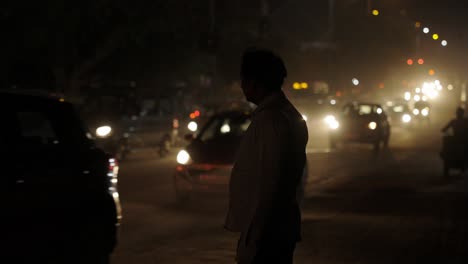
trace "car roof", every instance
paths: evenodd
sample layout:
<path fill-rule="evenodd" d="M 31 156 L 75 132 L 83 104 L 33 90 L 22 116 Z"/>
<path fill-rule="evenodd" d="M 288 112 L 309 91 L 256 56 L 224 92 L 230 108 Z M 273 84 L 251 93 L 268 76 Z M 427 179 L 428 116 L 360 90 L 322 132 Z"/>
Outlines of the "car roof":
<path fill-rule="evenodd" d="M 346 105 L 352 105 L 354 104 L 359 106 L 363 105 L 367 105 L 372 106 L 382 107 L 381 104 L 375 103 L 362 102 L 358 102 L 354 101 L 356 102 L 351 102 Z"/>
<path fill-rule="evenodd" d="M 56 94 L 52 94 L 39 91 L 27 91 L 23 90 L 19 91 L 4 90 L 0 90 L 0 95 L 1 101 L 8 102 L 17 102 L 19 101 L 28 103 L 31 102 L 54 103 L 64 103 L 64 99 Z"/>

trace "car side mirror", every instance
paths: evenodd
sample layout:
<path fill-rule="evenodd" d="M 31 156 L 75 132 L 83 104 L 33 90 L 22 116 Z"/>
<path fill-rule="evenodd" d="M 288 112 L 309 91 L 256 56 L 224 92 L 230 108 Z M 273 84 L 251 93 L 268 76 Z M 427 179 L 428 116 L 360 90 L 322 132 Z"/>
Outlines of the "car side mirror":
<path fill-rule="evenodd" d="M 185 140 L 190 142 L 194 140 L 194 138 L 195 138 L 193 134 L 186 134 L 184 137 Z"/>

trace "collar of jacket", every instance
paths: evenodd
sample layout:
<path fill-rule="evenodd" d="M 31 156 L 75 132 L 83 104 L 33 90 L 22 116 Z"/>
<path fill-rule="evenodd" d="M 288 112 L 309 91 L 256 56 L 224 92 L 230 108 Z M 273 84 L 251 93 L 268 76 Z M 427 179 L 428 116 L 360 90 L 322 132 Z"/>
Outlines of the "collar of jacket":
<path fill-rule="evenodd" d="M 252 116 L 256 116 L 255 115 L 271 105 L 275 104 L 277 102 L 282 101 L 285 97 L 285 96 L 282 90 L 280 90 L 274 92 L 268 96 L 260 103 L 252 114 Z"/>

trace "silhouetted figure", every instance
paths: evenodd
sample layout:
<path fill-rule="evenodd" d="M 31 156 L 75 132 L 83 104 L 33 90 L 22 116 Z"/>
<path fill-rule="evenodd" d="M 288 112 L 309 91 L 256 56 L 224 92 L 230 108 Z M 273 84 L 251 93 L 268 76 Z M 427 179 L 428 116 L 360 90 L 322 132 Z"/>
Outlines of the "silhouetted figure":
<path fill-rule="evenodd" d="M 456 111 L 456 118 L 451 120 L 442 130 L 442 132 L 446 132 L 450 129 L 452 129 L 453 135 L 455 138 L 459 139 L 463 139 L 464 133 L 466 132 L 467 128 L 467 121 L 464 117 L 464 109 L 460 107 L 458 107 Z"/>
<path fill-rule="evenodd" d="M 308 133 L 306 124 L 301 115 L 285 96 L 281 89 L 287 72 L 282 59 L 270 51 L 266 50 L 252 49 L 244 53 L 241 67 L 242 89 L 247 100 L 255 104 L 257 108 L 252 115 L 252 121 L 241 143 L 232 172 L 230 184 L 230 201 L 225 226 L 229 231 L 240 232 L 240 237 L 237 250 L 237 263 L 292 263 L 295 246 L 300 239 L 300 232 L 301 216 L 296 194 L 297 187 L 301 180 L 306 160 L 305 150 L 308 139 Z"/>
<path fill-rule="evenodd" d="M 451 169 L 459 169 L 463 173 L 465 172 L 468 161 L 468 156 L 465 154 L 468 153 L 468 140 L 467 136 L 468 132 L 468 124 L 467 119 L 464 118 L 464 108 L 458 107 L 456 111 L 456 118 L 450 121 L 442 130 L 444 133 L 451 129 L 453 133 L 453 136 L 443 136 L 443 144 L 441 154 L 444 164 L 443 168 L 444 176 L 449 176 Z"/>

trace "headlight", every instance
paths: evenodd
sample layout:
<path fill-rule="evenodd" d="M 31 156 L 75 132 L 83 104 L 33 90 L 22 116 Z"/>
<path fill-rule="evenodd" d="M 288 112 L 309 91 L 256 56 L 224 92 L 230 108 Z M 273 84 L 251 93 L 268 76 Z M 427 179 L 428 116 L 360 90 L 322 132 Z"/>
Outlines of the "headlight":
<path fill-rule="evenodd" d="M 335 121 L 329 124 L 329 127 L 334 130 L 338 129 L 340 125 L 339 126 L 339 122 L 335 120 Z"/>
<path fill-rule="evenodd" d="M 101 126 L 96 129 L 96 135 L 101 138 L 104 138 L 110 135 L 112 131 L 112 129 L 111 127 L 106 125 L 107 126 Z"/>
<path fill-rule="evenodd" d="M 419 115 L 420 112 L 419 109 L 413 109 L 413 114 L 415 115 Z"/>
<path fill-rule="evenodd" d="M 421 114 L 424 116 L 428 116 L 429 114 L 429 109 L 427 108 L 425 108 L 421 110 Z"/>
<path fill-rule="evenodd" d="M 177 158 L 176 158 L 178 163 L 184 165 L 188 164 L 191 160 L 190 156 L 188 152 L 184 150 L 182 150 L 177 154 Z"/>
<path fill-rule="evenodd" d="M 329 128 L 334 130 L 338 129 L 340 125 L 339 124 L 339 123 L 334 116 L 330 115 L 329 115 L 324 118 L 324 122 L 328 125 Z"/>
<path fill-rule="evenodd" d="M 331 122 L 336 121 L 335 117 L 331 115 L 329 115 L 324 118 L 324 122 L 328 124 L 333 123 Z"/>
<path fill-rule="evenodd" d="M 368 124 L 368 128 L 372 130 L 375 130 L 377 127 L 377 123 L 375 122 L 371 122 Z"/>
<path fill-rule="evenodd" d="M 305 121 L 307 121 L 307 119 L 308 119 L 306 115 L 302 115 L 302 119 Z"/>
<path fill-rule="evenodd" d="M 410 115 L 408 114 L 404 114 L 402 117 L 402 121 L 405 123 L 409 123 L 411 120 L 412 119 Z"/>
<path fill-rule="evenodd" d="M 194 121 L 192 121 L 188 123 L 188 126 L 187 126 L 190 131 L 195 132 L 196 132 L 198 128 L 198 124 Z"/>

